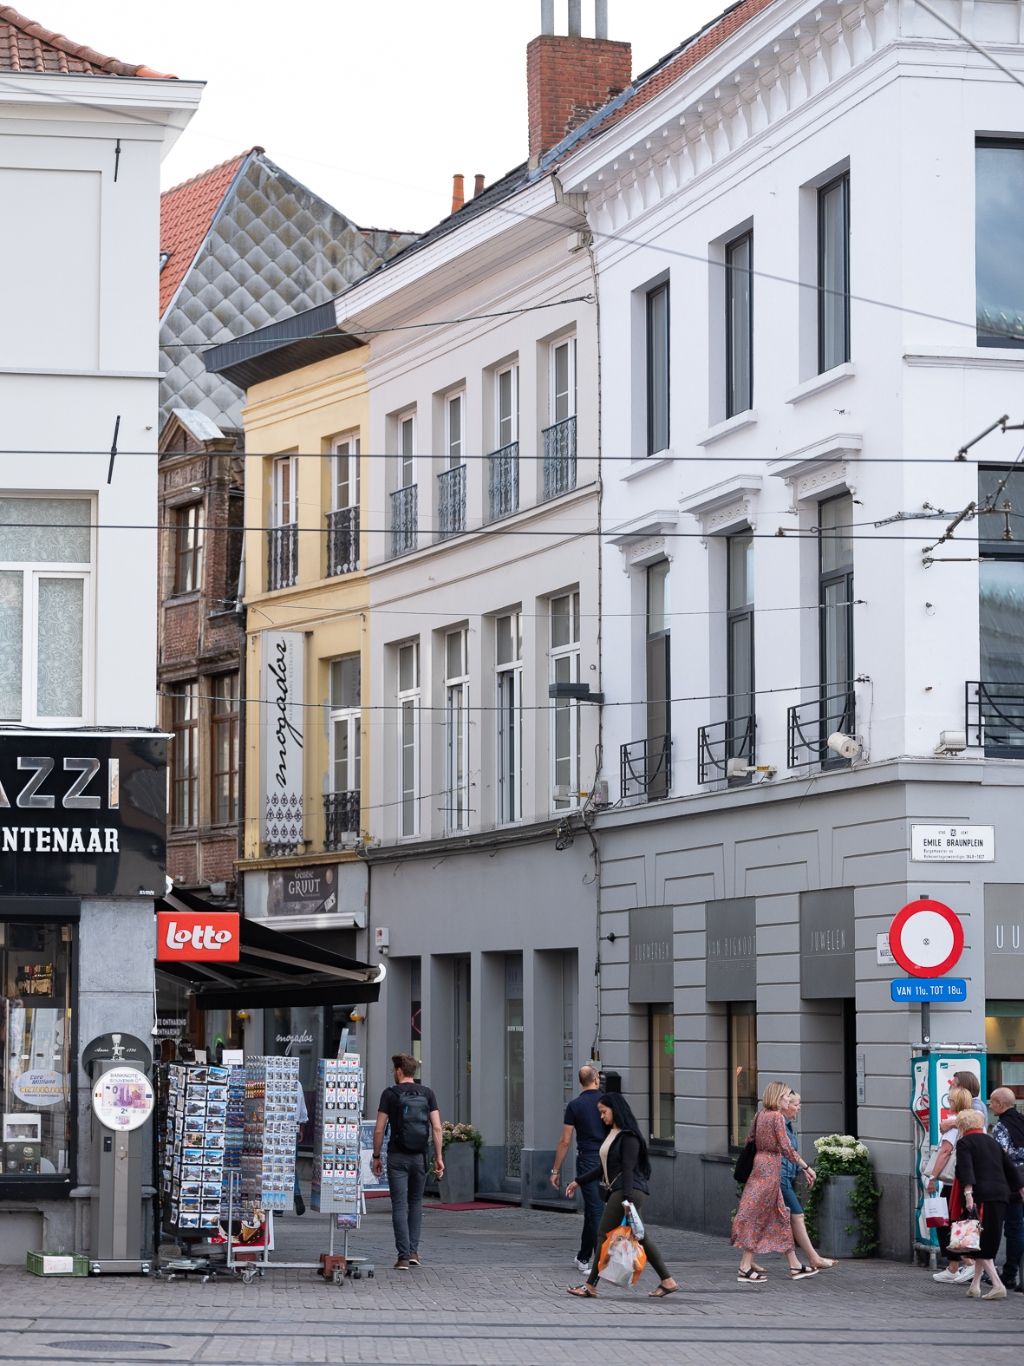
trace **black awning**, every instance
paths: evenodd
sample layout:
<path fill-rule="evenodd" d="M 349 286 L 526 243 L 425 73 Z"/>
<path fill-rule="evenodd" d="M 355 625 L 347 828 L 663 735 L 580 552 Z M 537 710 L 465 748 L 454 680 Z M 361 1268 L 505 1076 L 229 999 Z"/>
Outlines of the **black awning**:
<path fill-rule="evenodd" d="M 199 1009 L 249 1009 L 279 1006 L 335 1005 L 361 1005 L 377 1001 L 386 970 L 383 964 L 370 965 L 335 953 L 300 938 L 270 929 L 254 920 L 240 916 L 240 955 L 238 963 L 216 963 L 159 962 L 156 969 L 190 986 Z M 217 909 L 193 894 L 175 889 L 157 902 L 157 911 L 209 911 Z"/>

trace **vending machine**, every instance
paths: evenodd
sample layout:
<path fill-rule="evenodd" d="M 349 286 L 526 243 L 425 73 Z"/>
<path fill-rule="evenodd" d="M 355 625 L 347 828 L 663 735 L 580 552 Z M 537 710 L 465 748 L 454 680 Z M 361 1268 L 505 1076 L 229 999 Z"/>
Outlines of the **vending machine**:
<path fill-rule="evenodd" d="M 922 1210 L 926 1182 L 939 1144 L 942 1129 L 947 1128 L 950 1116 L 949 1095 L 955 1072 L 970 1071 L 978 1078 L 981 1098 L 986 1097 L 986 1066 L 984 1050 L 968 1046 L 957 1052 L 947 1046 L 941 1051 L 921 1051 L 912 1059 L 910 1067 L 911 1084 L 910 1109 L 914 1118 L 916 1198 L 913 1216 L 913 1244 L 918 1250 L 932 1253 L 939 1247 L 935 1230 L 927 1227 Z"/>

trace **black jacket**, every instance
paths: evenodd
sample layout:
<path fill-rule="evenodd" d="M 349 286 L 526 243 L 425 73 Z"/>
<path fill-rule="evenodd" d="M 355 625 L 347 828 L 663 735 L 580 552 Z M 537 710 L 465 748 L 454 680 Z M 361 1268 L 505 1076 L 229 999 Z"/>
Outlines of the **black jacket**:
<path fill-rule="evenodd" d="M 607 1156 L 607 1164 L 609 1188 L 607 1193 L 622 1191 L 624 1199 L 632 1200 L 635 1191 L 644 1194 L 650 1193 L 647 1181 L 636 1169 L 640 1153 L 640 1141 L 634 1133 L 621 1132 L 612 1143 Z M 577 1177 L 577 1184 L 587 1184 L 595 1180 L 603 1180 L 602 1168 L 599 1162 L 596 1167 Z"/>
<path fill-rule="evenodd" d="M 973 1198 L 976 1205 L 986 1201 L 1007 1202 L 1013 1198 L 1019 1198 L 1022 1179 L 1016 1167 L 1002 1148 L 991 1136 L 980 1131 L 972 1131 L 959 1138 L 956 1147 L 956 1176 L 962 1186 L 973 1186 Z"/>

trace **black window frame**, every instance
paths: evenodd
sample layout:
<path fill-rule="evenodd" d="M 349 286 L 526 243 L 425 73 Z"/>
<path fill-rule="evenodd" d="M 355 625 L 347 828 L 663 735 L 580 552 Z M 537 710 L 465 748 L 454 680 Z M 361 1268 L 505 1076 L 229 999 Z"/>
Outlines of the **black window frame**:
<path fill-rule="evenodd" d="M 851 251 L 850 174 L 848 168 L 818 188 L 817 193 L 817 337 L 818 373 L 823 374 L 839 365 L 850 362 L 851 357 L 851 310 L 850 287 L 851 278 L 850 259 Z M 825 205 L 829 196 L 838 189 L 842 189 L 843 232 L 842 237 L 844 247 L 842 300 L 844 311 L 844 347 L 841 359 L 827 359 L 825 352 L 826 330 L 826 306 L 835 293 L 827 293 L 825 281 Z"/>
<path fill-rule="evenodd" d="M 975 291 L 976 317 L 976 346 L 981 347 L 1004 347 L 1014 349 L 1024 349 L 1024 336 L 1016 337 L 1009 335 L 983 335 L 977 325 L 977 312 L 978 292 L 977 277 L 979 232 L 977 212 L 978 194 L 977 152 L 984 150 L 1012 150 L 1024 153 L 1024 139 L 1017 137 L 984 137 L 978 136 L 975 140 Z"/>
<path fill-rule="evenodd" d="M 650 1147 L 655 1150 L 666 1150 L 674 1148 L 675 1138 L 675 1067 L 674 1050 L 671 1070 L 672 1078 L 672 1105 L 671 1136 L 664 1137 L 655 1133 L 656 1117 L 660 1116 L 660 1107 L 656 1105 L 656 1099 L 667 1093 L 661 1092 L 655 1093 L 655 1062 L 656 1046 L 654 1023 L 656 1016 L 667 1015 L 673 1022 L 673 1051 L 675 1030 L 674 1025 L 674 1009 L 673 1002 L 648 1003 L 647 1012 L 647 1033 L 648 1049 L 647 1066 L 648 1088 L 648 1134 Z"/>
<path fill-rule="evenodd" d="M 853 602 L 854 598 L 854 565 L 851 548 L 849 564 L 826 571 L 823 567 L 824 537 L 818 533 L 818 628 L 819 686 L 821 695 L 822 767 L 847 767 L 850 761 L 824 750 L 824 740 L 829 732 L 830 712 L 826 697 L 829 692 L 845 687 L 848 693 L 852 693 L 855 675 Z M 842 600 L 846 658 L 848 662 L 848 677 L 844 680 L 832 679 L 827 659 L 826 613 L 830 610 L 826 601 L 828 590 L 838 584 L 845 588 Z M 818 522 L 820 527 L 821 509 L 828 504 L 844 499 L 852 499 L 850 493 L 844 490 L 818 502 Z"/>
<path fill-rule="evenodd" d="M 754 363 L 753 231 L 751 227 L 725 244 L 725 315 L 726 355 L 726 419 L 730 418 L 753 409 Z M 735 330 L 737 271 L 746 277 L 746 347 L 747 387 L 744 401 L 740 401 L 736 391 L 736 337 Z M 748 252 L 747 263 L 744 267 L 733 264 L 732 256 L 744 246 Z"/>
<path fill-rule="evenodd" d="M 741 539 L 749 539 L 752 547 L 753 531 L 747 526 L 726 537 L 726 655 L 727 695 L 727 757 L 737 757 L 744 754 L 749 722 L 755 713 L 756 664 L 755 657 L 755 607 L 750 576 L 746 576 L 746 602 L 741 606 L 733 607 L 733 546 Z M 734 646 L 735 628 L 746 623 L 749 657 L 749 690 L 738 693 L 736 687 L 736 663 Z M 746 710 L 738 712 L 737 697 L 745 698 Z M 747 762 L 752 764 L 752 760 L 748 755 Z"/>
<path fill-rule="evenodd" d="M 649 457 L 669 448 L 671 440 L 671 370 L 670 347 L 670 314 L 671 306 L 669 281 L 665 280 L 646 291 L 645 302 L 646 372 L 645 381 L 646 407 L 646 453 Z M 653 379 L 655 368 L 655 331 L 652 305 L 664 298 L 663 338 L 664 362 L 663 384 L 664 390 L 663 413 L 655 399 Z M 664 441 L 658 441 L 656 435 L 659 426 L 658 417 L 664 426 Z"/>

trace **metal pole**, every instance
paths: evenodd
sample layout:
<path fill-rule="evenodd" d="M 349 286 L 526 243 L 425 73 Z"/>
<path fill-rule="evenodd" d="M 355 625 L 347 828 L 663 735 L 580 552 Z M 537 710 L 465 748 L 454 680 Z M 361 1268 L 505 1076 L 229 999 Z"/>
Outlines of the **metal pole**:
<path fill-rule="evenodd" d="M 921 1041 L 923 1049 L 926 1053 L 930 1051 L 930 1003 L 924 1001 L 921 1006 Z"/>

